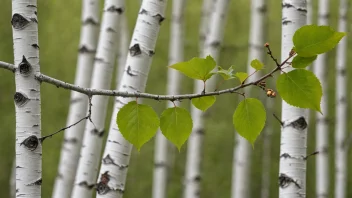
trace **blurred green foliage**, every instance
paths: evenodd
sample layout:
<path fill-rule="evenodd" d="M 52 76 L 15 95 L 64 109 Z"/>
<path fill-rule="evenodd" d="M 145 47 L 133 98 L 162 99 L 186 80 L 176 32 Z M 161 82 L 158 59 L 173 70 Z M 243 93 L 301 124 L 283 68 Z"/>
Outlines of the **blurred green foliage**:
<path fill-rule="evenodd" d="M 38 6 L 41 71 L 46 74 L 68 82 L 73 82 L 75 71 L 80 28 L 80 1 L 74 1 L 67 5 L 67 1 L 51 0 L 53 1 L 40 1 Z M 207 130 L 204 145 L 204 150 L 202 168 L 203 175 L 201 197 L 206 198 L 221 197 L 230 197 L 232 164 L 234 141 L 234 131 L 232 123 L 232 113 L 238 103 L 236 95 L 219 96 L 215 105 L 209 109 L 206 125 Z M 9 197 L 9 181 L 14 155 L 15 112 L 13 102 L 13 95 L 15 91 L 14 76 L 6 70 L 0 70 L 0 171 L 0 197 L 4 198 Z M 237 70 L 246 71 L 247 62 L 250 4 L 250 0 L 236 0 L 231 3 L 225 34 L 225 41 L 223 45 L 219 64 L 226 68 L 231 65 L 236 65 Z M 145 197 L 151 194 L 154 144 L 152 140 L 143 147 L 139 154 L 134 148 L 128 175 L 125 197 Z M 46 135 L 57 130 L 65 125 L 67 116 L 70 92 L 42 83 L 42 134 Z M 168 59 L 169 28 L 171 5 L 169 0 L 167 15 L 161 29 L 147 87 L 147 91 L 151 93 L 166 93 L 166 88 L 165 84 Z M 53 185 L 59 159 L 59 154 L 63 133 L 44 142 L 43 149 L 43 180 L 42 191 L 45 198 L 51 197 Z M 186 60 L 198 55 L 198 29 L 201 4 L 201 0 L 189 0 L 185 17 L 186 25 L 185 54 Z M 333 197 L 334 154 L 333 150 L 334 142 L 335 94 L 335 50 L 328 53 L 328 74 L 329 116 L 330 153 L 331 190 L 330 197 Z M 3 1 L 0 10 L 0 61 L 13 62 L 13 57 L 11 19 L 11 1 Z M 267 36 L 266 41 L 270 42 L 273 53 L 279 58 L 281 41 L 281 1 L 275 0 L 268 0 L 268 21 L 264 32 Z M 182 193 L 186 151 L 187 146 L 183 146 L 180 153 L 175 152 L 174 163 L 169 181 L 168 194 L 169 198 L 181 197 Z M 271 163 L 270 173 L 271 177 L 270 197 L 275 198 L 278 194 L 278 180 L 280 128 L 279 123 L 275 121 L 272 142 L 272 150 L 270 159 Z M 260 197 L 262 140 L 261 135 L 255 144 L 255 149 L 252 156 L 251 175 L 251 197 Z M 307 182 L 307 197 L 315 197 L 315 160 L 313 156 L 308 159 Z M 126 8 L 131 33 L 133 29 L 139 8 L 139 0 L 128 0 Z M 312 115 L 308 141 L 308 153 L 315 152 L 314 114 Z M 331 8 L 330 23 L 332 27 L 337 28 L 338 5 L 337 1 L 330 1 Z M 192 80 L 185 78 L 182 82 L 182 93 L 192 93 Z M 167 103 L 144 100 L 147 104 L 151 104 L 160 115 Z M 267 114 L 271 117 L 273 112 L 280 117 L 280 107 L 281 101 L 279 97 L 275 99 L 276 108 Z M 348 50 L 347 54 L 352 54 L 352 44 L 351 33 L 348 33 Z M 108 128 L 112 109 L 112 100 L 110 100 L 108 118 L 106 122 Z M 275 66 L 268 57 L 266 61 L 266 68 L 270 69 Z M 233 81 L 224 83 L 222 87 L 228 87 L 238 82 Z M 348 176 L 348 186 L 352 186 L 352 171 Z M 189 101 L 183 101 L 181 106 L 189 108 Z M 314 17 L 317 12 L 317 1 L 314 0 Z M 348 188 L 348 197 L 352 197 L 352 188 Z M 349 151 L 349 167 L 352 162 L 352 155 Z M 348 56 L 348 64 L 352 64 L 352 56 Z M 352 76 L 350 66 L 347 75 Z M 351 117 L 351 105 L 347 113 Z M 348 129 L 352 128 L 352 123 L 348 122 Z M 351 101 L 350 92 L 347 100 Z M 352 19 L 351 12 L 348 19 Z"/>

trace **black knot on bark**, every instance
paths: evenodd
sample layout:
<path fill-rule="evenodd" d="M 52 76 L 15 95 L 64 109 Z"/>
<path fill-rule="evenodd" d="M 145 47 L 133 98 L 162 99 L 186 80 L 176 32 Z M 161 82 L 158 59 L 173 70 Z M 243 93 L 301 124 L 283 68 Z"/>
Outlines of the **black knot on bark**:
<path fill-rule="evenodd" d="M 21 63 L 20 63 L 18 67 L 19 67 L 20 74 L 24 76 L 28 76 L 31 72 L 32 71 L 32 67 L 30 63 L 26 60 L 25 56 L 24 55 Z"/>
<path fill-rule="evenodd" d="M 293 128 L 300 130 L 302 130 L 306 129 L 308 125 L 304 117 L 302 116 L 300 117 L 296 120 L 290 124 Z"/>
<path fill-rule="evenodd" d="M 20 92 L 16 92 L 14 96 L 14 100 L 16 105 L 19 107 L 21 107 L 25 105 L 29 100 L 29 99 L 25 94 Z"/>
<path fill-rule="evenodd" d="M 159 23 L 160 26 L 161 24 L 165 19 L 161 14 L 157 14 L 153 16 L 153 17 L 157 19 Z"/>
<path fill-rule="evenodd" d="M 91 132 L 91 133 L 100 137 L 104 137 L 103 136 L 105 132 L 105 130 L 104 129 L 100 131 L 97 129 L 93 129 Z"/>
<path fill-rule="evenodd" d="M 11 23 L 14 29 L 18 29 L 16 30 L 22 29 L 28 25 L 29 23 L 29 22 L 26 18 L 19 14 L 15 13 L 12 17 Z"/>
<path fill-rule="evenodd" d="M 134 56 L 140 55 L 142 52 L 139 44 L 135 44 L 131 47 L 130 47 L 129 51 L 131 56 L 133 57 Z"/>
<path fill-rule="evenodd" d="M 118 14 L 122 14 L 124 12 L 124 8 L 121 8 L 120 6 L 120 8 L 113 6 L 110 7 L 106 10 L 109 12 L 117 12 Z"/>
<path fill-rule="evenodd" d="M 103 195 L 107 193 L 111 190 L 109 186 L 108 187 L 108 183 L 110 180 L 110 174 L 109 176 L 108 171 L 104 172 L 106 173 L 101 174 L 100 181 L 97 185 L 96 189 L 99 195 Z"/>
<path fill-rule="evenodd" d="M 23 145 L 28 149 L 31 151 L 34 151 L 38 146 L 39 142 L 38 138 L 34 135 L 32 135 L 27 138 L 21 143 L 20 142 L 20 146 Z"/>
<path fill-rule="evenodd" d="M 102 161 L 103 161 L 103 164 L 111 164 L 115 165 L 114 161 L 113 160 L 109 154 L 108 155 L 104 157 Z"/>
<path fill-rule="evenodd" d="M 285 188 L 289 186 L 292 183 L 294 183 L 296 186 L 297 187 L 300 189 L 301 188 L 299 184 L 290 177 L 287 175 L 283 173 L 280 173 L 279 180 L 279 184 L 281 188 Z"/>

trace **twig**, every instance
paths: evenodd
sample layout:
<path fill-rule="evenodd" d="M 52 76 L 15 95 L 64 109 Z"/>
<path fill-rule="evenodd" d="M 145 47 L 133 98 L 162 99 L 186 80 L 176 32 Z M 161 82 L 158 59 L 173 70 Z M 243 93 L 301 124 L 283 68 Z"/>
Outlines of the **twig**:
<path fill-rule="evenodd" d="M 17 71 L 16 70 L 15 66 L 9 63 L 4 62 L 0 61 L 0 68 L 6 69 L 11 71 L 13 72 Z"/>
<path fill-rule="evenodd" d="M 274 57 L 270 48 L 269 43 L 265 43 L 264 47 L 265 46 L 267 48 L 268 52 L 267 53 L 272 59 L 275 63 L 277 67 L 280 67 L 281 66 L 277 59 Z"/>
<path fill-rule="evenodd" d="M 284 126 L 284 122 L 283 122 L 276 116 L 277 115 L 273 113 L 273 116 L 277 119 L 281 126 Z"/>
<path fill-rule="evenodd" d="M 88 115 L 82 118 L 76 122 L 66 127 L 62 128 L 59 130 L 49 135 L 41 137 L 40 139 L 39 137 L 40 142 L 43 143 L 43 142 L 46 138 L 50 137 L 50 138 L 55 135 L 78 124 L 84 120 L 87 120 L 88 119 L 94 126 L 96 128 L 94 124 L 91 119 L 91 105 L 92 107 L 91 98 L 93 97 L 89 96 L 88 95 L 89 104 Z"/>
<path fill-rule="evenodd" d="M 313 156 L 319 154 L 319 151 L 316 151 L 312 153 L 303 158 L 305 160 L 306 160 L 311 156 Z"/>

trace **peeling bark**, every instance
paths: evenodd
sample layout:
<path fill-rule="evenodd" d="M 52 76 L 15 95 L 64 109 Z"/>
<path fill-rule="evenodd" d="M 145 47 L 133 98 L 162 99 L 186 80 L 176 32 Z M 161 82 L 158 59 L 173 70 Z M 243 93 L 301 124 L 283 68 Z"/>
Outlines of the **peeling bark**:
<path fill-rule="evenodd" d="M 83 87 L 89 87 L 91 82 L 92 71 L 97 44 L 99 23 L 99 0 L 82 0 L 82 21 L 78 59 L 75 81 L 75 85 Z M 58 171 L 58 175 L 56 178 L 52 198 L 70 198 L 73 187 L 82 143 L 84 129 L 86 121 L 82 121 L 74 127 L 70 128 L 65 131 L 64 138 L 61 151 L 60 160 Z M 66 125 L 69 126 L 81 118 L 86 116 L 88 104 L 88 99 L 86 95 L 72 91 L 71 94 L 70 107 Z"/>
<path fill-rule="evenodd" d="M 346 70 L 347 66 L 346 61 L 347 43 L 347 39 L 345 36 L 340 42 L 337 47 L 336 70 L 336 112 L 335 135 L 335 191 L 334 198 L 345 198 L 347 189 L 347 170 L 348 148 L 348 144 L 344 144 L 348 141 L 347 134 L 347 102 L 345 98 L 347 98 L 347 81 Z M 348 9 L 349 5 L 347 0 L 340 0 L 339 13 L 339 18 L 338 31 L 343 32 L 347 32 L 347 27 L 348 23 L 347 18 Z"/>
<path fill-rule="evenodd" d="M 92 122 L 86 122 L 84 134 L 78 167 L 75 179 L 75 182 L 71 197 L 74 198 L 87 198 L 92 197 L 93 187 L 95 187 L 100 158 L 101 153 L 105 122 L 108 101 L 108 97 L 98 96 L 94 96 L 92 99 L 92 114 L 91 116 Z M 100 89 L 108 89 L 110 86 L 112 78 L 113 67 L 116 59 L 119 21 L 124 10 L 124 0 L 105 0 L 104 9 L 102 20 L 102 25 L 100 28 L 100 33 L 97 50 L 94 60 L 94 66 L 91 85 L 91 88 Z"/>
<path fill-rule="evenodd" d="M 306 197 L 306 158 L 305 160 L 307 144 L 307 111 L 303 109 L 298 108 L 288 105 L 284 100 L 282 103 L 282 118 L 283 124 L 281 134 L 280 156 L 286 153 L 285 157 L 280 157 L 279 184 L 279 198 L 289 198 Z M 302 26 L 306 24 L 307 18 L 306 0 L 299 0 L 295 1 L 289 0 L 283 0 L 282 15 L 282 46 L 281 59 L 283 60 L 287 58 L 293 46 L 292 37 L 295 31 Z M 283 70 L 287 73 L 294 68 L 289 67 Z M 291 23 L 284 23 L 284 21 L 291 21 Z"/>
<path fill-rule="evenodd" d="M 125 66 L 125 70 L 118 90 L 121 91 L 136 92 L 134 91 L 144 92 L 151 64 L 152 58 L 151 54 L 154 54 L 156 42 L 160 27 L 160 23 L 162 22 L 167 2 L 166 0 L 144 0 L 140 10 L 134 32 L 132 37 L 128 55 Z M 102 190 L 98 189 L 97 192 L 97 198 L 109 197 L 114 198 L 119 198 L 123 197 L 130 156 L 131 154 L 132 146 L 128 141 L 124 139 L 117 126 L 116 121 L 116 115 L 123 105 L 135 99 L 127 98 L 122 98 L 120 97 L 115 99 L 114 110 L 110 126 L 108 138 L 103 155 L 103 159 L 100 170 L 100 177 L 98 180 L 98 186 L 103 186 Z M 103 174 L 108 174 L 108 180 L 104 179 Z"/>
<path fill-rule="evenodd" d="M 205 114 L 200 110 L 192 106 L 191 111 L 193 122 L 193 130 L 188 140 L 188 145 L 186 167 L 185 173 L 184 190 L 184 198 L 194 198 L 200 196 L 200 190 L 201 174 L 200 167 L 202 156 L 202 147 L 204 135 L 204 119 Z M 210 54 L 217 62 L 220 51 L 220 45 L 223 39 L 223 33 L 225 25 L 227 13 L 229 6 L 230 0 L 217 0 L 210 4 L 214 5 L 214 10 L 210 18 L 209 31 L 203 46 L 204 50 L 200 50 L 201 53 L 200 56 L 205 57 Z M 195 92 L 200 93 L 203 91 L 203 83 L 195 80 L 194 87 Z M 207 84 L 207 91 L 213 91 L 215 88 L 215 81 L 213 76 L 213 79 L 209 80 Z M 215 46 L 214 43 L 219 43 Z M 207 3 L 206 1 L 203 3 Z"/>
<path fill-rule="evenodd" d="M 40 82 L 34 79 L 35 73 L 40 72 L 38 38 L 38 25 L 36 13 L 37 11 L 37 0 L 12 0 L 12 19 L 11 21 L 13 33 L 14 53 L 14 63 L 17 68 L 15 72 L 16 92 L 14 96 L 16 115 L 16 197 L 41 198 L 42 156 L 42 147 L 38 139 L 41 135 L 41 112 L 40 89 Z"/>
<path fill-rule="evenodd" d="M 172 165 L 171 165 L 174 148 L 172 144 L 166 139 L 160 131 L 158 131 L 155 141 L 154 168 L 153 183 L 152 198 L 163 198 L 167 197 L 166 195 L 168 179 L 168 175 Z M 186 4 L 186 0 L 179 0 L 173 1 L 172 8 L 172 13 L 170 34 L 169 55 L 169 65 L 171 65 L 183 61 L 184 41 L 184 27 L 183 21 L 184 9 Z M 179 72 L 172 69 L 168 69 L 168 73 L 167 92 L 168 95 L 174 95 L 179 94 L 181 76 Z M 168 102 L 168 108 L 173 107 L 174 103 Z"/>

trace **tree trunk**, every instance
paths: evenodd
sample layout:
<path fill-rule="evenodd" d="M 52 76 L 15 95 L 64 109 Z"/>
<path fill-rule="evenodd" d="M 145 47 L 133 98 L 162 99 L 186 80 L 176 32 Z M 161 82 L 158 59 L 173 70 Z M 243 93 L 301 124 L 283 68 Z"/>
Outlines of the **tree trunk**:
<path fill-rule="evenodd" d="M 202 155 L 202 147 L 205 129 L 204 130 L 204 125 L 205 113 L 198 109 L 192 106 L 191 111 L 193 122 L 193 130 L 188 140 L 188 145 L 186 167 L 185 179 L 184 186 L 184 198 L 194 198 L 200 196 L 200 186 L 201 178 L 200 167 Z M 209 31 L 204 44 L 204 51 L 200 50 L 203 54 L 200 55 L 204 57 L 211 55 L 217 62 L 219 55 L 220 49 L 223 38 L 223 33 L 225 25 L 226 19 L 227 11 L 229 7 L 230 0 L 218 0 L 211 5 L 214 5 L 214 10 L 210 18 Z M 195 81 L 194 88 L 195 92 L 199 93 L 203 91 L 203 82 Z M 207 87 L 208 91 L 214 91 L 215 87 L 215 82 L 214 77 L 208 81 Z"/>
<path fill-rule="evenodd" d="M 329 174 L 328 137 L 328 116 L 327 90 L 328 86 L 327 81 L 327 73 L 326 69 L 327 65 L 327 54 L 325 53 L 318 56 L 313 68 L 314 72 L 319 79 L 321 83 L 323 91 L 323 94 L 321 102 L 321 109 L 323 114 L 316 112 L 316 150 L 319 151 L 319 155 L 316 156 L 316 190 L 317 198 L 323 198 L 328 197 L 329 193 Z M 329 7 L 329 0 L 320 0 L 319 2 L 318 21 L 318 25 L 328 25 Z"/>
<path fill-rule="evenodd" d="M 347 123 L 347 91 L 347 74 L 346 70 L 347 66 L 346 64 L 347 38 L 343 38 L 340 42 L 337 47 L 336 70 L 336 112 L 335 135 L 335 198 L 346 198 L 347 169 L 347 156 L 348 148 L 346 143 Z M 338 31 L 343 32 L 347 32 L 347 20 L 348 4 L 347 0 L 340 0 L 339 13 L 339 20 Z"/>
<path fill-rule="evenodd" d="M 232 188 L 232 198 L 244 198 L 249 197 L 249 184 L 251 161 L 251 156 L 252 150 L 251 146 L 248 141 L 241 137 L 236 132 L 235 137 L 235 141 L 236 143 L 234 149 L 233 167 Z M 264 23 L 266 8 L 265 0 L 252 0 L 251 7 L 251 21 L 249 43 L 248 63 L 247 70 L 248 74 L 252 74 L 255 70 L 249 65 L 253 59 L 263 60 L 264 42 Z M 250 79 L 258 79 L 258 72 L 250 77 Z"/>
<path fill-rule="evenodd" d="M 307 0 L 307 24 L 311 24 L 314 22 L 312 22 L 313 20 L 313 16 L 312 18 L 313 14 L 312 1 L 313 0 Z"/>
<path fill-rule="evenodd" d="M 170 153 L 172 153 L 173 146 L 168 141 L 163 135 L 159 130 L 156 136 L 155 142 L 154 167 L 153 185 L 152 198 L 165 198 L 166 196 L 168 173 L 170 169 L 171 165 L 170 160 Z M 175 64 L 175 63 L 183 61 L 184 37 L 183 16 L 186 0 L 176 0 L 178 1 L 173 1 L 172 10 L 171 28 L 170 32 L 169 57 L 169 65 Z M 177 71 L 169 68 L 168 73 L 167 94 L 172 95 L 179 94 L 180 80 L 180 73 Z M 168 102 L 168 107 L 173 107 L 173 103 Z"/>
<path fill-rule="evenodd" d="M 88 87 L 90 86 L 95 53 L 97 45 L 99 22 L 99 0 L 82 0 L 82 15 L 81 34 L 80 39 L 78 60 L 75 81 L 75 85 L 83 87 Z M 82 143 L 84 129 L 86 121 L 83 121 L 78 124 L 66 130 L 64 136 L 64 140 L 62 146 L 59 166 L 52 197 L 55 198 L 70 198 L 73 187 Z M 66 126 L 69 126 L 86 116 L 88 104 L 88 99 L 86 95 L 72 91 L 71 94 L 70 107 Z"/>
<path fill-rule="evenodd" d="M 126 61 L 125 69 L 118 91 L 137 92 L 144 92 L 148 75 L 155 49 L 156 42 L 161 23 L 164 19 L 164 14 L 167 2 L 166 0 L 162 1 L 158 0 L 144 0 L 141 7 L 129 49 L 129 54 Z M 128 141 L 124 139 L 119 130 L 116 123 L 116 116 L 119 110 L 126 104 L 136 99 L 115 97 L 115 100 L 113 116 L 112 116 L 108 138 L 103 156 L 97 187 L 97 198 L 104 198 L 108 197 L 119 198 L 123 197 L 130 156 L 131 154 L 132 146 Z"/>
<path fill-rule="evenodd" d="M 203 55 L 203 51 L 205 40 L 206 42 L 206 37 L 209 32 L 209 21 L 212 11 L 212 6 L 213 6 L 215 1 L 213 0 L 203 0 L 202 8 L 201 13 L 201 18 L 199 32 L 199 54 L 202 55 Z"/>
<path fill-rule="evenodd" d="M 288 105 L 284 100 L 282 103 L 282 120 L 283 124 L 281 134 L 280 158 L 279 181 L 279 198 L 289 198 L 306 197 L 306 158 L 305 160 L 307 144 L 307 110 L 298 108 Z M 298 0 L 294 1 L 288 0 L 282 0 L 282 40 L 281 61 L 287 58 L 293 46 L 292 37 L 297 29 L 306 24 L 307 20 L 306 16 L 307 12 L 307 7 L 306 0 Z M 288 67 L 283 71 L 288 72 L 294 68 Z"/>
<path fill-rule="evenodd" d="M 108 101 L 108 97 L 100 96 L 94 96 L 92 99 L 92 113 L 91 118 L 92 122 L 86 122 L 84 135 L 81 153 L 80 152 L 81 157 L 79 161 L 75 180 L 75 184 L 71 198 L 88 198 L 92 196 L 92 190 L 95 185 L 101 152 L 104 130 L 107 107 Z M 117 34 L 120 17 L 124 10 L 124 0 L 115 1 L 117 0 L 106 0 L 105 2 L 101 28 L 100 29 L 100 34 L 97 51 L 95 59 L 91 87 L 98 89 L 109 89 L 112 77 L 113 68 L 116 59 L 118 34 Z"/>
<path fill-rule="evenodd" d="M 40 82 L 34 78 L 35 73 L 40 72 L 39 57 L 38 29 L 37 10 L 37 0 L 12 0 L 12 19 L 11 21 L 13 33 L 14 53 L 14 64 L 16 67 L 15 75 L 16 91 L 14 98 L 16 113 L 16 197 L 37 198 L 41 198 L 42 170 L 42 146 L 39 138 L 41 137 L 41 110 L 40 87 Z"/>

